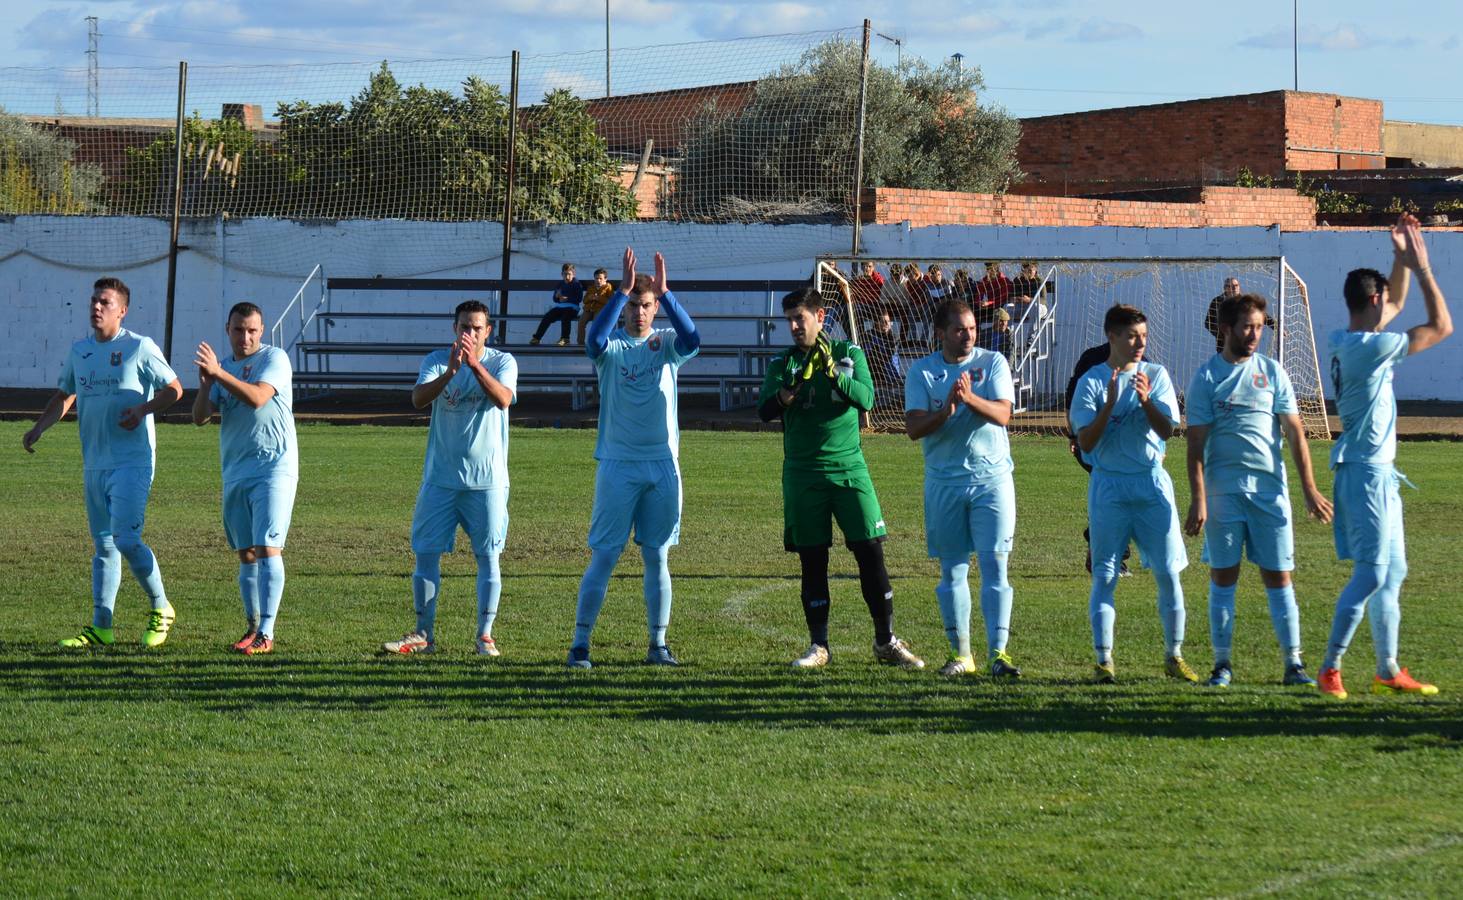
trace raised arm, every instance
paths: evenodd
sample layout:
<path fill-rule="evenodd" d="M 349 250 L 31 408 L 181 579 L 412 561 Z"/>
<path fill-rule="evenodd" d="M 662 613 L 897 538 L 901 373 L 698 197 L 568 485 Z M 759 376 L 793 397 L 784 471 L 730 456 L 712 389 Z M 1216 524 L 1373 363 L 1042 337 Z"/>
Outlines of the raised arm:
<path fill-rule="evenodd" d="M 193 423 L 197 426 L 204 426 L 210 421 L 214 411 L 211 396 L 213 381 L 200 367 L 199 374 L 199 387 L 196 392 L 191 411 Z"/>
<path fill-rule="evenodd" d="M 1407 331 L 1409 355 L 1429 349 L 1450 336 L 1453 330 L 1450 311 L 1430 267 L 1428 252 L 1424 242 L 1421 227 L 1415 217 L 1408 216 L 1403 227 L 1406 247 L 1405 260 L 1408 268 L 1416 273 L 1418 284 L 1422 292 L 1428 320 Z"/>
<path fill-rule="evenodd" d="M 597 359 L 606 349 L 609 336 L 613 331 L 634 287 L 636 272 L 636 256 L 632 247 L 627 247 L 624 254 L 622 280 L 619 289 L 613 293 L 610 299 L 590 324 L 586 334 L 586 352 L 590 359 Z"/>
<path fill-rule="evenodd" d="M 71 394 L 58 390 L 53 394 L 32 428 L 23 435 L 22 442 L 23 448 L 29 453 L 34 453 L 34 446 L 47 429 L 63 418 L 70 409 L 75 399 L 75 394 Z"/>
<path fill-rule="evenodd" d="M 676 348 L 684 357 L 693 354 L 700 346 L 700 338 L 696 328 L 688 314 L 669 289 L 665 259 L 661 253 L 657 252 L 654 257 L 656 274 L 655 288 L 661 307 L 676 332 Z"/>
<path fill-rule="evenodd" d="M 1379 327 L 1383 329 L 1403 310 L 1409 291 L 1409 258 L 1407 242 L 1407 234 L 1409 226 L 1418 224 L 1416 218 L 1408 213 L 1403 213 L 1390 233 L 1390 237 L 1394 252 L 1393 264 L 1389 275 L 1388 298 L 1386 305 L 1383 309 Z"/>
<path fill-rule="evenodd" d="M 1094 450 L 1104 433 L 1119 394 L 1118 371 L 1114 369 L 1108 383 L 1105 401 L 1092 421 L 1077 431 L 1078 445 L 1085 454 Z"/>

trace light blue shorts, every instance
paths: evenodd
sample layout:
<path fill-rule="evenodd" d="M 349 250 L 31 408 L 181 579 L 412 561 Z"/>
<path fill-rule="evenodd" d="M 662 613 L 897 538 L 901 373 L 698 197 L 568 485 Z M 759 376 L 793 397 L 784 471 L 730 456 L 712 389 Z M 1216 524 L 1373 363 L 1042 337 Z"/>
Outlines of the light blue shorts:
<path fill-rule="evenodd" d="M 602 460 L 598 462 L 592 515 L 587 544 L 592 549 L 615 550 L 624 546 L 632 531 L 637 544 L 654 548 L 672 546 L 678 544 L 682 502 L 681 480 L 677 462 L 671 459 L 636 461 Z"/>
<path fill-rule="evenodd" d="M 413 552 L 419 554 L 444 554 L 453 552 L 459 524 L 467 535 L 473 552 L 477 557 L 502 552 L 508 526 L 508 489 L 457 490 L 424 483 L 420 490 L 413 517 L 411 543 Z"/>
<path fill-rule="evenodd" d="M 1088 507 L 1092 560 L 1095 570 L 1102 560 L 1109 560 L 1115 572 L 1130 541 L 1137 543 L 1143 565 L 1151 569 L 1161 568 L 1170 572 L 1178 572 L 1187 567 L 1188 559 L 1179 523 L 1171 478 L 1162 468 L 1135 475 L 1094 472 L 1089 482 Z"/>
<path fill-rule="evenodd" d="M 1227 493 L 1208 497 L 1202 560 L 1213 568 L 1225 569 L 1240 565 L 1242 554 L 1264 570 L 1279 572 L 1293 571 L 1295 567 L 1291 505 L 1288 495 L 1275 493 L 1257 494 Z"/>
<path fill-rule="evenodd" d="M 90 470 L 84 471 L 84 486 L 85 504 L 90 531 L 94 541 L 107 535 L 116 538 L 139 540 L 145 524 L 145 516 L 154 470 L 146 465 L 111 469 Z"/>
<path fill-rule="evenodd" d="M 1400 492 L 1401 477 L 1391 465 L 1371 465 L 1355 463 L 1344 463 L 1335 467 L 1333 533 L 1338 559 L 1370 564 L 1385 564 L 1394 556 L 1405 559 L 1403 508 Z"/>
<path fill-rule="evenodd" d="M 926 480 L 924 488 L 924 512 L 928 554 L 938 559 L 962 557 L 981 551 L 1010 552 L 1013 546 L 1016 516 L 1016 505 L 1012 477 L 1008 474 L 998 480 L 978 485 L 966 484 L 947 484 Z"/>
<path fill-rule="evenodd" d="M 222 509 L 224 529 L 230 548 L 237 551 L 253 547 L 284 548 L 290 525 L 298 477 L 261 475 L 224 485 Z"/>

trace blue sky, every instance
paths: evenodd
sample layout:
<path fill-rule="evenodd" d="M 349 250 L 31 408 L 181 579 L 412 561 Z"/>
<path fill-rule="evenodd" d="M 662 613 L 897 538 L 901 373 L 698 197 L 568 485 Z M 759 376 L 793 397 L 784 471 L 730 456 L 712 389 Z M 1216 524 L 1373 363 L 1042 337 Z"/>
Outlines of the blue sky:
<path fill-rule="evenodd" d="M 892 64 L 898 51 L 936 62 L 961 52 L 967 65 L 981 66 L 992 99 L 1020 117 L 1292 87 L 1292 3 L 1285 0 L 1063 2 L 1058 0 L 874 0 L 857 6 L 795 0 L 699 0 L 610 0 L 612 47 L 620 49 L 855 27 L 866 15 L 877 31 L 901 42 L 875 38 L 876 58 Z M 71 3 L 7 0 L 0 35 L 0 55 L 9 67 L 84 69 L 88 14 L 99 17 L 101 66 L 162 70 L 185 58 L 192 66 L 280 64 L 506 56 L 514 48 L 533 58 L 570 54 L 562 81 L 589 94 L 602 86 L 605 0 L 401 0 L 388 4 L 350 0 L 289 0 Z M 1300 88 L 1383 99 L 1387 118 L 1463 124 L 1463 79 L 1455 73 L 1463 41 L 1463 4 L 1451 2 L 1300 0 Z M 696 58 L 745 54 L 742 65 L 756 67 L 771 45 L 749 42 L 682 52 L 685 77 L 720 75 L 720 70 L 697 73 Z M 73 94 L 78 77 L 68 72 L 44 103 L 74 114 L 84 112 L 85 93 Z M 615 70 L 611 78 L 627 91 L 636 87 L 635 72 Z M 625 69 L 655 54 L 620 53 Z M 20 101 L 0 91 L 0 102 L 13 109 Z M 35 73 L 20 78 L 12 71 L 10 81 L 46 79 Z"/>

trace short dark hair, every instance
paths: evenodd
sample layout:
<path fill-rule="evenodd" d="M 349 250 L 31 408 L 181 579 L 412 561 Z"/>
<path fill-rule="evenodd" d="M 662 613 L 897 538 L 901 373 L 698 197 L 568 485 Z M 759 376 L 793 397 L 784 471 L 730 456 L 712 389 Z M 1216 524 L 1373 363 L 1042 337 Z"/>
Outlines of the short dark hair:
<path fill-rule="evenodd" d="M 813 312 L 824 308 L 825 304 L 821 295 L 815 288 L 805 287 L 786 294 L 781 301 L 781 306 L 785 314 L 799 308 L 803 308 Z"/>
<path fill-rule="evenodd" d="M 248 301 L 243 301 L 235 304 L 230 310 L 226 321 L 230 320 L 236 315 L 242 318 L 247 318 L 252 315 L 259 315 L 262 323 L 263 317 L 261 308 L 257 305 Z"/>
<path fill-rule="evenodd" d="M 130 306 L 130 291 L 126 284 L 118 278 L 111 276 L 105 276 L 95 281 L 93 287 L 93 294 L 105 290 L 112 290 L 119 294 L 123 300 L 124 306 Z"/>
<path fill-rule="evenodd" d="M 454 323 L 458 321 L 463 313 L 481 313 L 490 318 L 491 314 L 487 306 L 481 301 L 473 299 L 469 299 L 458 304 L 454 311 L 453 318 Z M 489 323 L 491 326 L 491 319 Z"/>
<path fill-rule="evenodd" d="M 951 325 L 953 320 L 966 313 L 973 314 L 972 307 L 963 300 L 955 299 L 947 299 L 940 303 L 934 314 L 934 326 L 937 330 L 942 331 Z"/>
<path fill-rule="evenodd" d="M 643 273 L 638 273 L 635 278 L 632 288 L 631 295 L 636 296 L 643 294 L 655 295 L 655 284 L 654 280 L 650 275 Z"/>
<path fill-rule="evenodd" d="M 561 274 L 566 274 L 571 271 L 576 271 L 575 265 L 571 262 L 562 263 L 561 270 Z"/>
<path fill-rule="evenodd" d="M 1108 310 L 1105 315 L 1103 328 L 1105 333 L 1112 333 L 1136 324 L 1146 323 L 1146 315 L 1136 307 L 1124 304 L 1116 304 Z"/>
<path fill-rule="evenodd" d="M 1390 286 L 1388 279 L 1375 269 L 1361 268 L 1349 272 L 1344 282 L 1343 293 L 1348 310 L 1352 312 L 1360 312 L 1367 307 L 1372 296 L 1379 295 Z"/>
<path fill-rule="evenodd" d="M 1220 304 L 1217 315 L 1218 321 L 1221 328 L 1231 329 L 1239 322 L 1241 317 L 1253 311 L 1258 311 L 1263 315 L 1267 312 L 1268 302 L 1264 297 L 1252 294 L 1242 294 L 1225 298 Z"/>
<path fill-rule="evenodd" d="M 608 275 L 607 269 L 603 268 L 596 268 L 593 273 L 594 276 L 604 275 Z"/>

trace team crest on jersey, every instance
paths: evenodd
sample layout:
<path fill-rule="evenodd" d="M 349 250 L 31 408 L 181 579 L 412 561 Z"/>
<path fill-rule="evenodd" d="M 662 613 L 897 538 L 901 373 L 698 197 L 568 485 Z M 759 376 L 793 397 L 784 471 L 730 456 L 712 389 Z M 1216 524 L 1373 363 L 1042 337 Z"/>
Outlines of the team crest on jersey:
<path fill-rule="evenodd" d="M 252 365 L 247 365 L 243 367 L 242 374 L 242 380 L 249 383 L 252 373 Z"/>
<path fill-rule="evenodd" d="M 121 365 L 123 355 L 121 351 L 113 351 L 110 355 L 110 364 L 115 367 Z"/>
<path fill-rule="evenodd" d="M 1255 388 L 1259 389 L 1263 389 L 1267 388 L 1269 383 L 1267 377 L 1263 372 L 1257 371 L 1252 377 L 1252 382 Z"/>
<path fill-rule="evenodd" d="M 983 368 L 979 368 L 971 370 L 972 380 L 975 385 L 979 385 L 983 384 L 986 378 L 986 370 Z"/>
<path fill-rule="evenodd" d="M 658 352 L 661 346 L 661 338 L 659 334 L 652 334 L 646 343 L 652 352 Z"/>

